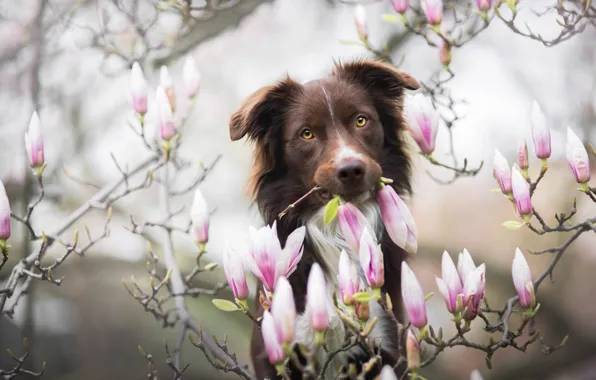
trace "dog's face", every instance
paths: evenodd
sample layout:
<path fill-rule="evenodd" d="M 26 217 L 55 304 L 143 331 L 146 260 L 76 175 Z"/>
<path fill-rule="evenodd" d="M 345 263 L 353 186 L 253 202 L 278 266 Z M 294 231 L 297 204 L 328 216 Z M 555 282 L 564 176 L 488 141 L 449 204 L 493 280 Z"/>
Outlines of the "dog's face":
<path fill-rule="evenodd" d="M 405 156 L 400 135 L 404 126 L 402 111 L 404 89 L 416 89 L 421 87 L 416 80 L 386 64 L 372 61 L 360 61 L 335 67 L 330 77 L 302 84 L 287 78 L 275 85 L 262 88 L 250 96 L 232 116 L 230 122 L 230 133 L 232 140 L 237 140 L 246 135 L 256 143 L 254 192 L 259 202 L 259 196 L 268 186 L 285 195 L 292 202 L 315 186 L 319 186 L 323 189 L 317 195 L 320 204 L 336 193 L 349 200 L 365 195 L 374 189 L 387 166 L 402 165 L 402 170 L 409 174 L 409 162 Z"/>

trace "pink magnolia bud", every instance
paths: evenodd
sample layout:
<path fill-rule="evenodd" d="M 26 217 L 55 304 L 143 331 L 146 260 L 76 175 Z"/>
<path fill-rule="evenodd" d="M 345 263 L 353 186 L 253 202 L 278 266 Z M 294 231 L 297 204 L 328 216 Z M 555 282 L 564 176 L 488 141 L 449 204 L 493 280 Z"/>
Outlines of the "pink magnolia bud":
<path fill-rule="evenodd" d="M 293 293 L 291 286 L 287 279 L 283 276 L 278 279 L 271 308 L 271 313 L 273 317 L 275 324 L 279 341 L 283 344 L 288 345 L 292 344 L 295 338 L 296 311 Z"/>
<path fill-rule="evenodd" d="M 398 380 L 398 379 L 392 367 L 388 365 L 385 365 L 382 369 L 380 375 L 380 379 L 378 380 Z"/>
<path fill-rule="evenodd" d="M 235 298 L 239 300 L 245 300 L 248 298 L 249 292 L 241 259 L 228 242 L 226 242 L 223 252 L 223 266 L 226 278 Z"/>
<path fill-rule="evenodd" d="M 353 296 L 355 293 L 359 291 L 359 285 L 360 281 L 356 267 L 350 259 L 345 250 L 342 250 L 340 255 L 338 276 L 337 277 L 340 288 L 343 303 L 348 306 L 352 305 L 354 301 Z"/>
<path fill-rule="evenodd" d="M 170 106 L 172 111 L 175 110 L 176 102 L 175 90 L 173 82 L 168 70 L 166 66 L 162 66 L 160 70 L 160 86 L 164 88 Z"/>
<path fill-rule="evenodd" d="M 359 244 L 362 232 L 362 226 L 366 224 L 366 218 L 357 207 L 350 203 L 345 203 L 339 206 L 337 216 L 340 229 L 342 235 L 353 251 L 354 252 L 359 252 Z"/>
<path fill-rule="evenodd" d="M 198 187 L 197 188 L 194 194 L 192 207 L 190 212 L 191 216 L 192 225 L 195 241 L 199 244 L 203 244 L 207 243 L 209 236 L 209 222 L 210 212 L 207 203 Z"/>
<path fill-rule="evenodd" d="M 532 107 L 531 115 L 532 133 L 535 151 L 537 158 L 546 159 L 550 157 L 551 153 L 551 139 L 550 130 L 545 116 L 538 102 L 534 101 Z"/>
<path fill-rule="evenodd" d="M 417 251 L 417 227 L 408 207 L 395 191 L 390 185 L 384 185 L 377 191 L 377 202 L 380 208 L 382 219 L 388 234 L 394 243 L 399 247 L 406 250 L 409 254 L 415 254 Z"/>
<path fill-rule="evenodd" d="M 368 31 L 366 19 L 367 15 L 366 14 L 366 9 L 361 5 L 356 5 L 354 12 L 354 18 L 357 31 L 358 35 L 360 39 L 364 40 L 368 38 Z"/>
<path fill-rule="evenodd" d="M 3 182 L 0 179 L 0 240 L 6 241 L 11 235 L 11 231 L 10 220 L 11 210 L 10 205 Z M 6 249 L 3 244 L 3 249 Z"/>
<path fill-rule="evenodd" d="M 515 201 L 518 213 L 522 216 L 528 216 L 532 214 L 532 205 L 531 200 L 530 189 L 529 184 L 517 168 L 513 166 L 512 171 L 512 185 L 513 197 Z"/>
<path fill-rule="evenodd" d="M 160 136 L 164 141 L 168 141 L 173 138 L 176 133 L 173 114 L 166 92 L 164 88 L 159 85 L 156 92 L 156 105 L 158 116 L 160 132 Z"/>
<path fill-rule="evenodd" d="M 591 176 L 589 158 L 585 147 L 581 139 L 574 133 L 569 126 L 567 129 L 566 156 L 567 160 L 577 182 L 577 183 L 584 184 L 590 180 Z"/>
<path fill-rule="evenodd" d="M 314 263 L 311 268 L 307 283 L 307 294 L 306 296 L 307 310 L 309 317 L 310 327 L 317 332 L 323 332 L 328 328 L 329 322 L 329 317 L 327 303 L 327 289 L 324 274 L 319 264 Z"/>
<path fill-rule="evenodd" d="M 522 140 L 522 141 L 518 150 L 517 158 L 517 162 L 520 169 L 528 169 L 529 165 L 528 152 L 528 148 L 525 140 Z"/>
<path fill-rule="evenodd" d="M 435 142 L 439 124 L 439 117 L 430 100 L 421 93 L 417 93 L 408 102 L 406 106 L 406 117 L 409 129 L 412 136 L 424 154 L 431 154 L 435 149 Z"/>
<path fill-rule="evenodd" d="M 133 108 L 137 114 L 144 115 L 147 111 L 147 99 L 148 87 L 146 79 L 138 62 L 134 62 L 132 66 L 131 75 L 131 83 L 130 81 Z"/>
<path fill-rule="evenodd" d="M 492 0 L 476 0 L 477 5 L 479 9 L 480 10 L 485 12 L 489 10 L 490 9 L 492 4 Z"/>
<path fill-rule="evenodd" d="M 425 15 L 429 24 L 434 25 L 438 25 L 442 22 L 443 14 L 443 5 L 442 0 L 421 0 L 421 4 Z"/>
<path fill-rule="evenodd" d="M 452 58 L 451 45 L 443 39 L 441 39 L 441 43 L 439 53 L 440 57 L 440 61 L 444 66 L 448 66 L 451 62 Z"/>
<path fill-rule="evenodd" d="M 359 253 L 360 263 L 370 287 L 376 289 L 381 288 L 384 283 L 384 264 L 383 255 L 380 248 L 366 226 L 363 231 L 360 243 L 360 249 Z"/>
<path fill-rule="evenodd" d="M 498 149 L 495 149 L 493 161 L 493 176 L 497 181 L 500 187 L 503 194 L 508 195 L 512 193 L 511 170 L 509 164 L 506 158 L 502 155 Z"/>
<path fill-rule="evenodd" d="M 530 269 L 526 260 L 519 248 L 517 248 L 515 254 L 512 266 L 512 274 L 514 285 L 519 297 L 520 305 L 524 308 L 533 308 L 536 304 L 534 285 Z"/>
<path fill-rule="evenodd" d="M 401 280 L 402 296 L 410 322 L 414 327 L 421 328 L 425 327 L 427 324 L 427 315 L 425 303 L 425 296 L 422 288 L 415 275 L 405 261 L 402 262 L 401 275 L 402 275 Z"/>
<path fill-rule="evenodd" d="M 446 250 L 444 252 L 442 258 L 442 278 L 436 278 L 437 285 L 440 293 L 446 301 L 447 309 L 452 313 L 457 312 L 457 296 L 463 293 L 462 284 L 454 262 Z"/>
<path fill-rule="evenodd" d="M 34 112 L 31 118 L 28 130 L 25 135 L 25 145 L 29 162 L 31 168 L 39 168 L 45 163 L 43 137 L 41 131 L 41 124 L 37 112 Z"/>
<path fill-rule="evenodd" d="M 402 14 L 406 12 L 408 8 L 409 4 L 409 0 L 392 0 L 392 3 L 394 8 L 396 12 Z"/>
<path fill-rule="evenodd" d="M 406 344 L 406 348 L 407 360 L 408 368 L 413 372 L 417 372 L 420 368 L 420 345 L 418 340 L 412 330 L 408 329 Z"/>
<path fill-rule="evenodd" d="M 194 98 L 198 92 L 200 80 L 201 77 L 199 72 L 195 61 L 193 57 L 189 55 L 186 59 L 183 68 L 183 75 L 186 92 L 188 98 Z"/>
<path fill-rule="evenodd" d="M 262 334 L 265 346 L 268 356 L 269 360 L 271 364 L 276 365 L 283 363 L 285 359 L 285 353 L 283 347 L 278 338 L 276 329 L 274 321 L 272 315 L 268 310 L 263 313 L 263 317 L 261 325 Z"/>
<path fill-rule="evenodd" d="M 481 264 L 470 274 L 464 279 L 463 299 L 465 310 L 463 317 L 467 320 L 472 320 L 479 314 L 481 303 L 484 297 L 485 279 L 485 264 Z"/>
<path fill-rule="evenodd" d="M 459 254 L 458 259 L 457 269 L 461 280 L 463 285 L 465 279 L 476 270 L 476 266 L 468 250 L 464 248 L 463 251 Z"/>

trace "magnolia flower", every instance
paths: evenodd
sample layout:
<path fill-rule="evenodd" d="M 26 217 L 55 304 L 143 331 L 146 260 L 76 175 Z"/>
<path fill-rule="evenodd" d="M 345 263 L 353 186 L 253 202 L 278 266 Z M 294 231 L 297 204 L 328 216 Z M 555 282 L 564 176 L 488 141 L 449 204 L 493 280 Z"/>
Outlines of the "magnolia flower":
<path fill-rule="evenodd" d="M 385 365 L 382 369 L 381 373 L 380 374 L 380 379 L 378 380 L 398 380 L 396 375 L 395 374 L 395 373 L 391 366 L 387 365 Z"/>
<path fill-rule="evenodd" d="M 451 45 L 443 39 L 441 39 L 441 43 L 439 51 L 440 61 L 444 66 L 448 66 L 451 62 L 452 58 Z"/>
<path fill-rule="evenodd" d="M 409 129 L 412 136 L 424 154 L 431 154 L 435 148 L 435 142 L 439 124 L 439 117 L 430 100 L 421 93 L 416 93 L 408 102 L 406 106 L 406 117 Z"/>
<path fill-rule="evenodd" d="M 363 40 L 368 37 L 368 31 L 366 19 L 366 9 L 361 5 L 356 5 L 354 12 L 354 18 L 357 31 L 359 38 Z"/>
<path fill-rule="evenodd" d="M 539 104 L 534 100 L 532 107 L 531 115 L 532 133 L 536 156 L 541 159 L 546 159 L 550 157 L 551 153 L 551 139 L 550 130 L 548 126 L 546 118 Z"/>
<path fill-rule="evenodd" d="M 406 344 L 406 350 L 408 367 L 411 371 L 415 372 L 420 369 L 420 345 L 418 340 L 412 330 L 408 329 Z"/>
<path fill-rule="evenodd" d="M 409 4 L 409 0 L 392 0 L 392 3 L 394 8 L 396 12 L 402 14 L 406 12 L 408 8 Z"/>
<path fill-rule="evenodd" d="M 278 338 L 281 344 L 289 345 L 294 341 L 295 337 L 296 311 L 292 288 L 286 278 L 282 276 L 278 279 L 271 308 L 271 313 L 273 317 L 276 328 Z"/>
<path fill-rule="evenodd" d="M 513 167 L 512 170 L 512 185 L 513 197 L 515 201 L 518 213 L 522 216 L 528 216 L 532 214 L 532 207 L 530 189 L 529 184 L 517 168 Z"/>
<path fill-rule="evenodd" d="M 455 265 L 447 251 L 444 251 L 442 258 L 442 278 L 436 278 L 437 285 L 440 292 L 446 302 L 447 308 L 451 313 L 455 313 L 457 310 L 457 297 L 462 295 L 463 290 L 461 280 Z"/>
<path fill-rule="evenodd" d="M 438 25 L 442 22 L 443 14 L 443 5 L 442 0 L 421 0 L 422 8 L 429 24 L 434 25 Z"/>
<path fill-rule="evenodd" d="M 173 82 L 168 70 L 166 66 L 162 66 L 160 70 L 160 86 L 164 88 L 170 106 L 172 111 L 175 109 L 176 103 L 175 90 Z"/>
<path fill-rule="evenodd" d="M 464 248 L 463 251 L 459 254 L 458 259 L 457 269 L 461 280 L 463 285 L 465 279 L 476 270 L 476 266 L 468 250 Z"/>
<path fill-rule="evenodd" d="M 384 283 L 384 266 L 383 255 L 380 248 L 366 226 L 363 231 L 360 243 L 359 257 L 361 266 L 363 270 L 368 283 L 370 287 L 376 289 L 381 288 Z"/>
<path fill-rule="evenodd" d="M 529 165 L 528 156 L 528 150 L 527 145 L 525 140 L 522 140 L 522 141 L 518 150 L 517 157 L 517 162 L 520 169 L 528 169 Z"/>
<path fill-rule="evenodd" d="M 45 163 L 43 137 L 41 131 L 41 124 L 37 112 L 34 112 L 31 118 L 28 130 L 25 134 L 25 145 L 29 163 L 31 168 L 39 168 Z"/>
<path fill-rule="evenodd" d="M 502 155 L 498 149 L 495 149 L 493 161 L 493 174 L 498 183 L 500 187 L 502 192 L 506 195 L 511 194 L 512 190 L 511 175 L 511 171 L 509 165 L 506 158 Z"/>
<path fill-rule="evenodd" d="M 209 222 L 210 212 L 207 203 L 198 187 L 195 191 L 192 206 L 190 211 L 194 237 L 197 244 L 203 244 L 207 243 L 209 236 Z"/>
<path fill-rule="evenodd" d="M 248 298 L 249 292 L 241 260 L 238 255 L 227 241 L 223 251 L 223 266 L 226 278 L 235 298 L 239 300 L 245 300 Z"/>
<path fill-rule="evenodd" d="M 515 254 L 512 266 L 512 274 L 514 285 L 519 297 L 520 305 L 524 308 L 533 308 L 536 304 L 534 285 L 530 269 L 526 260 L 519 248 L 517 248 Z"/>
<path fill-rule="evenodd" d="M 176 133 L 173 114 L 165 89 L 161 86 L 158 86 L 156 93 L 156 104 L 158 116 L 160 132 L 160 136 L 164 141 L 168 141 L 173 138 Z"/>
<path fill-rule="evenodd" d="M 132 66 L 131 75 L 131 80 L 130 82 L 133 108 L 137 114 L 144 115 L 147 111 L 147 97 L 148 87 L 146 79 L 138 62 L 134 62 Z"/>
<path fill-rule="evenodd" d="M 492 2 L 492 0 L 476 0 L 477 8 L 478 6 L 479 10 L 486 12 L 487 11 L 491 8 Z"/>
<path fill-rule="evenodd" d="M 189 55 L 186 59 L 183 68 L 183 74 L 184 82 L 186 90 L 187 97 L 191 99 L 195 97 L 198 91 L 201 76 L 197 68 L 196 62 L 193 57 Z"/>
<path fill-rule="evenodd" d="M 303 250 L 303 243 L 305 235 L 305 227 L 300 227 L 294 231 L 288 236 L 283 251 L 277 235 L 276 221 L 272 226 L 265 226 L 258 230 L 250 227 L 250 246 L 246 264 L 253 274 L 262 282 L 264 287 L 268 292 L 272 292 L 275 288 L 278 278 L 282 276 L 289 277 L 294 271 L 302 256 Z"/>
<path fill-rule="evenodd" d="M 324 274 L 319 264 L 314 263 L 311 268 L 307 282 L 306 307 L 308 313 L 310 326 L 315 332 L 323 332 L 328 328 L 329 318 L 327 303 L 326 288 L 327 290 Z"/>
<path fill-rule="evenodd" d="M 478 370 L 475 370 L 471 373 L 470 380 L 483 380 L 483 378 Z"/>
<path fill-rule="evenodd" d="M 410 322 L 414 327 L 421 328 L 425 327 L 427 323 L 427 316 L 425 302 L 425 296 L 421 286 L 412 270 L 410 268 L 405 261 L 403 261 L 401 271 L 401 287 L 403 299 Z"/>
<path fill-rule="evenodd" d="M 566 156 L 567 160 L 577 182 L 577 183 L 584 184 L 588 182 L 591 176 L 589 158 L 585 147 L 581 139 L 574 133 L 569 126 L 567 129 Z"/>
<path fill-rule="evenodd" d="M 360 280 L 358 276 L 357 268 L 350 259 L 346 251 L 342 249 L 339 260 L 339 269 L 337 278 L 340 288 L 343 303 L 348 306 L 352 305 L 354 302 L 354 294 L 359 291 Z"/>
<path fill-rule="evenodd" d="M 265 346 L 268 356 L 269 360 L 271 364 L 276 365 L 283 363 L 285 359 L 285 353 L 283 347 L 280 342 L 277 336 L 277 332 L 273 318 L 270 312 L 266 310 L 263 314 L 263 317 L 261 325 L 262 334 Z"/>
<path fill-rule="evenodd" d="M 387 185 L 383 185 L 381 189 L 377 192 L 377 202 L 379 205 L 382 219 L 388 234 L 394 243 L 399 247 L 406 250 L 409 254 L 415 254 L 417 251 L 417 227 L 408 207 L 391 186 Z"/>
<path fill-rule="evenodd" d="M 11 211 L 9 200 L 3 183 L 0 179 L 0 241 L 6 241 L 11 235 L 10 219 Z M 3 250 L 5 247 L 3 244 Z"/>
<path fill-rule="evenodd" d="M 481 264 L 470 274 L 464 279 L 463 299 L 465 311 L 463 317 L 467 320 L 472 320 L 477 316 L 480 309 L 480 305 L 484 297 L 485 279 L 485 264 Z"/>
<path fill-rule="evenodd" d="M 362 232 L 362 226 L 366 226 L 366 218 L 357 207 L 350 203 L 345 203 L 339 206 L 337 217 L 340 230 L 344 238 L 354 252 L 359 252 L 359 244 Z"/>

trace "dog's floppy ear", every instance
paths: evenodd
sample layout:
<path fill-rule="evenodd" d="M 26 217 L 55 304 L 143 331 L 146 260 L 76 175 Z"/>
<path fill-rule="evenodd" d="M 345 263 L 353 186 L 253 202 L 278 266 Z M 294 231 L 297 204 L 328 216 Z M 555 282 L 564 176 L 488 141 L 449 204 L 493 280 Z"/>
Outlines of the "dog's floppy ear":
<path fill-rule="evenodd" d="M 391 98 L 397 98 L 403 95 L 404 89 L 413 90 L 419 89 L 421 86 L 419 82 L 407 73 L 398 70 L 392 66 L 384 62 L 369 60 L 361 60 L 343 64 L 337 63 L 333 71 L 333 75 L 362 85 L 369 90 L 381 93 L 385 96 Z"/>
<path fill-rule="evenodd" d="M 252 139 L 257 139 L 265 135 L 272 126 L 282 125 L 283 121 L 283 116 L 287 109 L 288 104 L 292 99 L 301 89 L 301 85 L 297 82 L 287 76 L 284 80 L 275 85 L 263 87 L 252 94 L 242 103 L 238 110 L 231 115 L 229 123 L 230 135 L 232 141 L 236 141 L 247 135 Z"/>

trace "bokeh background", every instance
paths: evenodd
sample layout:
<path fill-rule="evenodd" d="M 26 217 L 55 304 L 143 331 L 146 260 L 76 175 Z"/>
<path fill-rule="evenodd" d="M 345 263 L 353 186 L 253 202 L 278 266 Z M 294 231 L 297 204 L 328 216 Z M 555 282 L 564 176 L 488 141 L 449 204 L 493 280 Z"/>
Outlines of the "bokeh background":
<path fill-rule="evenodd" d="M 362 46 L 341 42 L 358 40 L 353 18 L 354 3 L 319 0 L 241 0 L 219 12 L 200 14 L 201 19 L 188 28 L 178 12 L 163 11 L 142 40 L 135 36 L 135 28 L 122 12 L 141 2 L 135 17 L 151 20 L 157 1 L 74 1 L 0 0 L 0 173 L 15 212 L 23 212 L 24 206 L 36 193 L 25 156 L 23 136 L 34 108 L 40 113 L 46 145 L 46 199 L 34 212 L 33 224 L 38 230 L 49 229 L 93 194 L 95 188 L 78 184 L 64 174 L 62 169 L 99 186 L 120 175 L 109 154 L 129 167 L 144 157 L 145 149 L 128 125 L 134 118 L 129 99 L 129 69 L 133 56 L 140 61 L 153 89 L 159 82 L 159 66 L 166 63 L 181 92 L 183 57 L 193 55 L 202 74 L 200 95 L 190 116 L 181 153 L 194 163 L 210 163 L 221 153 L 221 161 L 200 187 L 213 210 L 207 259 L 217 262 L 226 239 L 239 247 L 246 241 L 248 226 L 262 223 L 247 195 L 245 183 L 251 167 L 251 146 L 229 140 L 227 118 L 248 94 L 288 74 L 301 82 L 329 74 L 334 59 L 345 60 L 370 56 Z M 497 185 L 492 177 L 492 155 L 496 147 L 512 162 L 522 138 L 530 143 L 530 173 L 536 177 L 540 162 L 533 158 L 530 130 L 530 112 L 533 99 L 541 103 L 552 128 L 553 153 L 547 174 L 534 198 L 535 206 L 552 223 L 555 212 L 566 212 L 577 196 L 579 220 L 594 214 L 596 206 L 579 192 L 564 157 L 565 128 L 569 125 L 586 141 L 596 141 L 596 30 L 590 26 L 580 35 L 552 48 L 512 33 L 497 20 L 464 48 L 453 50 L 452 70 L 457 74 L 450 86 L 454 96 L 468 101 L 459 108 L 465 116 L 453 130 L 453 144 L 460 163 L 465 157 L 473 168 L 486 162 L 479 174 L 444 186 L 430 177 L 449 179 L 452 173 L 416 158 L 414 192 L 410 205 L 420 231 L 418 255 L 410 260 L 425 290 L 437 292 L 434 277 L 440 273 L 440 256 L 445 249 L 454 256 L 466 247 L 477 262 L 487 264 L 487 298 L 495 307 L 514 294 L 510 271 L 515 248 L 538 250 L 559 245 L 567 238 L 564 233 L 539 237 L 526 229 L 510 231 L 500 225 L 516 216 L 503 196 L 489 191 Z M 29 365 L 34 370 L 47 361 L 46 379 L 146 379 L 146 361 L 137 351 L 138 344 L 155 356 L 160 379 L 172 376 L 164 363 L 166 340 L 173 346 L 177 333 L 165 330 L 126 293 L 121 281 L 132 276 L 145 283 L 146 241 L 126 230 L 131 214 L 138 220 L 159 220 L 155 190 L 145 190 L 116 204 L 110 236 L 82 257 L 71 257 L 58 272 L 66 277 L 62 287 L 36 282 L 18 306 L 13 319 L 0 319 L 0 368 L 8 367 L 10 360 L 5 348 L 20 354 L 22 337 L 28 336 L 32 349 Z M 565 335 L 571 336 L 565 348 L 545 357 L 537 344 L 524 353 L 509 349 L 498 352 L 493 360 L 494 369 L 487 370 L 482 353 L 467 349 L 449 349 L 422 373 L 429 379 L 467 379 L 472 369 L 479 369 L 485 379 L 596 379 L 596 248 L 593 234 L 584 234 L 567 252 L 552 277 L 540 288 L 538 326 L 548 344 L 557 345 Z M 401 25 L 381 22 L 381 14 L 393 11 L 389 1 L 365 1 L 371 43 L 379 45 L 390 39 L 398 40 L 391 54 L 404 70 L 423 82 L 441 67 L 438 51 L 419 37 L 409 35 Z M 238 313 L 223 313 L 215 309 L 206 295 L 189 301 L 190 311 L 215 335 L 228 334 L 229 346 L 247 363 L 250 321 Z M 539 17 L 535 14 L 554 1 L 520 0 L 520 19 L 547 38 L 559 32 L 556 15 Z M 212 370 L 200 351 L 187 345 L 182 359 L 191 363 L 186 379 L 234 378 Z M 195 248 L 191 237 L 178 234 L 174 244 L 183 272 L 194 267 Z M 439 296 L 428 302 L 431 324 L 452 331 L 448 314 Z M 13 222 L 11 263 L 15 263 L 28 247 L 25 229 Z M 93 211 L 71 229 L 88 226 L 92 232 L 101 233 L 106 212 Z M 447 129 L 439 130 L 436 159 L 450 161 Z M 547 255 L 527 257 L 535 277 L 544 270 L 552 258 Z M 208 286 L 226 281 L 221 269 L 200 278 Z M 175 199 L 175 207 L 191 205 L 191 194 Z M 486 343 L 485 333 L 471 333 L 471 337 Z M 177 220 L 183 226 L 189 218 L 183 212 Z M 0 281 L 9 275 L 5 266 Z M 63 253 L 55 247 L 50 256 Z M 220 297 L 231 297 L 226 289 Z M 188 182 L 196 173 L 188 172 Z M 193 7 L 205 2 L 194 0 Z"/>

